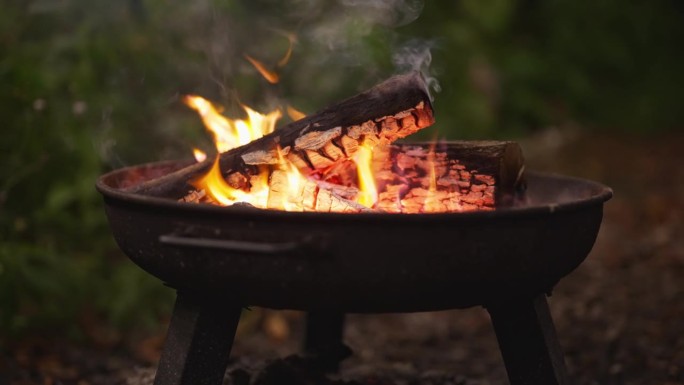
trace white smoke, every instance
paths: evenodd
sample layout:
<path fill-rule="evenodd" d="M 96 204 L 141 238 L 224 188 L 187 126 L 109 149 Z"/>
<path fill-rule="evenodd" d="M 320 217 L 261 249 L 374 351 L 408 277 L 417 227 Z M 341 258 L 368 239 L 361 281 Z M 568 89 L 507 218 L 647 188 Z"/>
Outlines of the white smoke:
<path fill-rule="evenodd" d="M 431 51 L 434 46 L 434 42 L 417 39 L 412 39 L 396 49 L 392 57 L 393 62 L 398 72 L 419 71 L 423 74 L 429 87 L 427 88 L 440 93 L 441 88 L 436 78 L 430 73 L 430 66 L 432 59 Z"/>
<path fill-rule="evenodd" d="M 375 23 L 388 27 L 399 27 L 410 23 L 414 21 L 418 18 L 422 11 L 424 4 L 423 0 L 340 0 L 344 6 L 357 10 L 359 14 Z"/>

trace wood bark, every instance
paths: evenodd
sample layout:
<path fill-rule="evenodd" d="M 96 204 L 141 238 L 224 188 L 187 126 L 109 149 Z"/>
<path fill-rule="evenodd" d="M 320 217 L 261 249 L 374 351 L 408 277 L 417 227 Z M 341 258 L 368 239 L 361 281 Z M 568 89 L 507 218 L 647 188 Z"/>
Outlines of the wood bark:
<path fill-rule="evenodd" d="M 378 199 L 373 210 L 395 213 L 448 212 L 479 210 L 490 210 L 511 205 L 521 196 L 525 189 L 524 170 L 524 161 L 520 147 L 517 143 L 496 141 L 459 141 L 443 144 L 404 144 L 381 147 L 374 150 L 372 167 L 378 191 Z M 353 161 L 345 161 L 328 170 L 320 176 L 325 180 L 307 180 L 299 185 L 297 192 L 290 191 L 286 175 L 280 169 L 270 174 L 268 208 L 282 209 L 286 208 L 293 211 L 346 212 L 361 212 L 369 210 L 355 202 L 359 192 L 356 166 Z M 193 191 L 184 198 L 185 202 L 213 203 L 202 191 Z"/>
<path fill-rule="evenodd" d="M 434 119 L 425 80 L 419 72 L 395 76 L 364 92 L 283 127 L 268 135 L 242 146 L 220 154 L 219 161 L 221 172 L 229 183 L 237 188 L 244 188 L 251 175 L 257 174 L 259 165 L 279 163 L 279 157 L 284 156 L 293 163 L 304 173 L 309 175 L 321 172 L 351 157 L 362 142 L 380 145 L 385 145 L 404 137 L 432 124 Z M 179 198 L 186 195 L 192 188 L 189 182 L 207 172 L 212 165 L 213 159 L 208 159 L 159 178 L 128 188 L 128 192 L 153 196 Z"/>
<path fill-rule="evenodd" d="M 525 188 L 524 173 L 524 160 L 520 146 L 514 142 L 490 141 L 457 141 L 442 145 L 398 145 L 390 147 L 384 166 L 385 173 L 380 172 L 379 178 L 385 178 L 384 183 L 379 183 L 380 194 L 390 197 L 403 193 L 399 202 L 404 210 L 409 206 L 409 210 L 432 211 L 461 211 L 491 209 L 508 206 L 514 203 Z"/>
<path fill-rule="evenodd" d="M 375 149 L 373 156 L 373 168 L 378 190 L 378 201 L 374 208 L 384 211 L 399 213 L 434 212 L 446 212 L 476 210 L 485 210 L 509 206 L 518 199 L 525 190 L 524 169 L 524 161 L 521 148 L 517 143 L 498 141 L 456 141 L 443 144 L 401 144 Z M 326 181 L 343 185 L 356 185 L 356 169 L 351 161 L 336 166 L 323 175 Z"/>

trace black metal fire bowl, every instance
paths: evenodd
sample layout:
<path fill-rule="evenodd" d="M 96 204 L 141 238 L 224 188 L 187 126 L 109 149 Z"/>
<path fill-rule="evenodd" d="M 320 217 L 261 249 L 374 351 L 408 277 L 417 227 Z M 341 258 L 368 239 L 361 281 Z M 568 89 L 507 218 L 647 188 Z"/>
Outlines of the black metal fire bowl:
<path fill-rule="evenodd" d="M 178 168 L 179 164 L 165 162 L 120 169 L 102 176 L 97 183 L 97 189 L 103 194 L 110 226 L 119 246 L 136 264 L 176 289 L 229 297 L 240 304 L 274 308 L 332 310 L 344 312 L 404 312 L 462 308 L 499 301 L 508 296 L 546 292 L 581 263 L 592 248 L 601 223 L 603 203 L 613 195 L 611 189 L 595 182 L 562 176 L 528 172 L 527 202 L 514 207 L 487 211 L 432 214 L 352 214 L 287 212 L 240 207 L 222 207 L 186 203 L 125 193 L 120 189 L 122 181 L 131 181 L 131 175 L 140 180 Z"/>
<path fill-rule="evenodd" d="M 99 178 L 96 186 L 103 195 L 112 232 L 122 251 L 141 267 L 177 290 L 177 299 L 154 385 L 221 385 L 242 307 L 250 305 L 307 310 L 308 314 L 305 343 L 306 357 L 313 357 L 323 370 L 334 370 L 346 351 L 342 344 L 345 312 L 404 312 L 436 310 L 484 305 L 490 314 L 511 385 L 560 385 L 569 383 L 545 296 L 558 281 L 578 266 L 593 247 L 602 219 L 603 205 L 612 195 L 610 188 L 591 181 L 556 175 L 527 172 L 526 202 L 492 211 L 430 214 L 370 214 L 300 213 L 182 203 L 171 200 L 125 193 L 122 187 L 171 172 L 185 164 L 178 162 L 153 163 L 114 171 Z"/>

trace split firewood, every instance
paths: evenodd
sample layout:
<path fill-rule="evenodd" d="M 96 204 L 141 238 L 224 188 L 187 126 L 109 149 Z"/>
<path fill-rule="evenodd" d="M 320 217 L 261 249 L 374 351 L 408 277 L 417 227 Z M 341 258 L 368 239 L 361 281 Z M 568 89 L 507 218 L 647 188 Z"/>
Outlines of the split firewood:
<path fill-rule="evenodd" d="M 357 188 L 336 185 L 322 181 L 308 180 L 301 180 L 295 191 L 291 191 L 287 174 L 281 170 L 274 170 L 271 174 L 269 182 L 269 190 L 267 202 L 267 208 L 280 210 L 295 211 L 335 212 L 348 213 L 373 212 L 377 211 L 362 205 L 354 201 L 358 192 Z M 221 204 L 213 199 L 203 189 L 190 191 L 186 196 L 180 198 L 178 202 L 195 203 L 201 203 L 219 205 Z"/>
<path fill-rule="evenodd" d="M 372 212 L 373 210 L 358 203 L 351 199 L 345 198 L 336 193 L 335 190 L 344 193 L 348 193 L 353 189 L 345 189 L 343 186 L 335 187 L 307 179 L 300 180 L 297 186 L 294 187 L 289 184 L 287 173 L 281 170 L 274 170 L 271 174 L 269 185 L 270 188 L 268 198 L 267 207 L 271 209 L 286 209 L 290 211 L 342 212 L 350 213 L 367 212 Z"/>
<path fill-rule="evenodd" d="M 231 177 L 237 182 L 230 185 L 241 189 L 240 180 L 245 181 L 258 172 L 258 166 L 278 163 L 283 155 L 306 175 L 319 173 L 353 156 L 361 143 L 385 145 L 414 133 L 432 124 L 434 120 L 425 80 L 419 72 L 413 72 L 408 74 L 395 76 L 369 90 L 285 126 L 268 135 L 242 146 L 220 154 L 219 163 L 222 175 Z M 163 197 L 183 197 L 193 188 L 187 182 L 209 171 L 213 160 L 208 159 L 164 176 L 129 188 L 127 192 Z"/>
<path fill-rule="evenodd" d="M 511 205 L 525 191 L 524 162 L 520 146 L 513 142 L 483 141 L 459 141 L 439 145 L 415 144 L 394 145 L 375 148 L 372 165 L 378 191 L 378 199 L 373 209 L 380 211 L 396 213 L 447 212 L 478 210 L 490 210 Z M 291 191 L 286 173 L 281 170 L 272 171 L 269 182 L 268 208 L 283 209 L 298 211 L 318 211 L 361 212 L 369 209 L 355 203 L 359 193 L 356 166 L 353 161 L 344 161 L 322 174 L 325 180 L 308 179 L 296 186 L 296 191 Z M 211 198 L 206 196 L 203 191 L 193 191 L 185 197 L 184 201 L 211 203 Z"/>
<path fill-rule="evenodd" d="M 393 212 L 442 212 L 480 210 L 489 210 L 499 207 L 509 206 L 519 198 L 525 189 L 524 170 L 524 161 L 520 146 L 513 142 L 487 141 L 456 141 L 443 146 L 394 145 L 384 149 L 377 149 L 374 153 L 374 158 L 379 197 L 376 207 L 384 211 Z"/>
<path fill-rule="evenodd" d="M 210 201 L 210 199 L 207 195 L 205 189 L 199 190 L 194 190 L 190 192 L 185 196 L 179 199 L 178 202 L 193 203 L 206 203 Z"/>
<path fill-rule="evenodd" d="M 416 144 L 393 145 L 385 147 L 375 147 L 373 154 L 373 169 L 378 191 L 378 199 L 375 208 L 388 212 L 446 212 L 476 210 L 487 210 L 511 205 L 520 197 L 525 188 L 524 173 L 524 160 L 519 145 L 513 142 L 491 141 L 455 141 L 440 145 Z M 330 182 L 353 186 L 358 182 L 354 162 L 348 161 L 335 166 L 322 175 L 323 179 Z"/>

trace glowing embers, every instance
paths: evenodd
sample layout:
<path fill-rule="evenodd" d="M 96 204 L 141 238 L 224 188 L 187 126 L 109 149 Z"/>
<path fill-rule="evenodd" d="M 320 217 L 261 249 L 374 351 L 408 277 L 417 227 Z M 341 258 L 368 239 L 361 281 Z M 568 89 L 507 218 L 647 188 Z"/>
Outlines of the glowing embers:
<path fill-rule="evenodd" d="M 356 166 L 359 191 L 357 202 L 367 207 L 374 207 L 377 200 L 377 191 L 374 172 L 372 171 L 373 149 L 371 145 L 364 143 L 358 149 L 353 159 Z"/>
<path fill-rule="evenodd" d="M 207 100 L 196 96 L 185 97 L 186 103 L 197 111 L 213 137 L 218 155 L 214 162 L 197 149 L 194 156 L 201 164 L 175 174 L 170 180 L 182 179 L 185 174 L 193 175 L 187 179 L 196 189 L 182 199 L 186 202 L 203 202 L 223 205 L 246 204 L 259 208 L 290 211 L 428 213 L 494 208 L 494 182 L 500 175 L 496 169 L 491 169 L 488 175 L 467 168 L 456 160 L 460 156 L 436 150 L 434 146 L 396 146 L 391 143 L 434 123 L 431 107 L 424 92 L 424 80 L 418 73 L 394 76 L 367 91 L 329 107 L 309 117 L 290 107 L 286 111 L 293 121 L 275 132 L 275 125 L 282 114 L 279 109 L 265 115 L 243 105 L 245 118 L 228 118 Z M 492 156 L 485 165 L 499 165 L 499 158 Z M 178 186 L 166 181 L 159 181 L 170 186 Z"/>
<path fill-rule="evenodd" d="M 435 149 L 435 145 L 394 145 L 381 151 L 376 148 L 374 162 L 376 170 L 376 181 L 378 188 L 378 201 L 375 206 L 379 210 L 395 213 L 428 213 L 451 212 L 494 209 L 496 201 L 495 197 L 496 189 L 494 177 L 469 168 L 458 160 L 450 157 L 447 152 Z"/>
<path fill-rule="evenodd" d="M 495 178 L 469 169 L 454 159 L 449 159 L 446 152 L 437 150 L 435 145 L 423 146 L 373 146 L 378 142 L 376 136 L 359 134 L 359 144 L 353 147 L 334 134 L 320 140 L 325 140 L 326 144 L 320 145 L 321 151 L 310 151 L 309 162 L 326 160 L 331 166 L 310 168 L 308 163 L 291 153 L 291 148 L 277 148 L 271 155 L 265 154 L 246 177 L 244 173 L 222 174 L 216 159 L 209 172 L 190 182 L 197 190 L 182 199 L 187 202 L 200 202 L 227 205 L 242 203 L 259 208 L 293 211 L 346 212 L 375 211 L 397 213 L 429 213 L 492 209 L 495 205 Z M 252 141 L 272 132 L 281 114 L 279 109 L 264 115 L 243 105 L 247 118 L 233 119 L 224 116 L 208 101 L 198 96 L 189 96 L 184 99 L 188 105 L 197 111 L 213 137 L 218 152 L 224 152 Z M 201 162 L 208 156 L 195 148 L 194 157 Z M 304 115 L 291 109 L 288 114 L 300 120 Z M 269 156 L 271 161 L 263 162 Z M 345 155 L 353 152 L 351 157 Z"/>
<path fill-rule="evenodd" d="M 367 211 L 369 205 L 356 203 L 360 196 L 372 196 L 352 187 L 337 186 L 317 180 L 315 175 L 308 177 L 302 174 L 295 164 L 288 160 L 286 156 L 289 151 L 277 148 L 274 162 L 256 167 L 257 171 L 247 179 L 241 174 L 237 173 L 224 176 L 221 172 L 217 157 L 208 172 L 200 177 L 189 182 L 197 189 L 181 200 L 188 202 L 200 202 L 227 205 L 242 203 L 259 208 L 292 211 L 355 212 Z M 273 131 L 276 123 L 281 115 L 279 109 L 263 115 L 243 105 L 248 119 L 231 119 L 220 114 L 217 109 L 207 100 L 197 96 L 187 96 L 184 101 L 199 113 L 207 129 L 212 133 L 216 149 L 220 153 L 255 140 Z M 193 154 L 198 162 L 204 161 L 208 155 L 198 149 L 194 149 Z M 305 115 L 291 108 L 289 113 L 301 119 Z M 372 187 L 372 175 L 368 174 L 367 184 Z M 370 155 L 365 163 L 370 163 Z"/>

